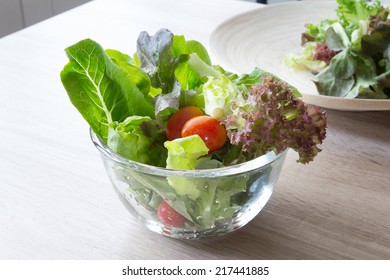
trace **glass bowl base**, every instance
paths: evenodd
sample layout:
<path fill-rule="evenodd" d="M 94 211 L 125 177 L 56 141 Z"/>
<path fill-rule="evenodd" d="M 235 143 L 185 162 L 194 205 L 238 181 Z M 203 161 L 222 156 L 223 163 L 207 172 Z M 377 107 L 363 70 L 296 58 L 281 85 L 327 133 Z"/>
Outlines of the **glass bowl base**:
<path fill-rule="evenodd" d="M 236 217 L 225 222 L 221 221 L 211 228 L 207 228 L 187 227 L 185 228 L 181 227 L 177 228 L 172 226 L 168 226 L 154 220 L 143 220 L 143 222 L 149 230 L 162 235 L 172 238 L 179 239 L 194 240 L 207 239 L 215 237 L 219 237 L 235 231 L 241 228 L 250 222 L 255 217 L 258 215 L 269 199 L 272 193 L 272 187 L 269 187 L 263 192 L 260 203 L 253 204 L 245 209 L 244 208 L 238 213 Z"/>

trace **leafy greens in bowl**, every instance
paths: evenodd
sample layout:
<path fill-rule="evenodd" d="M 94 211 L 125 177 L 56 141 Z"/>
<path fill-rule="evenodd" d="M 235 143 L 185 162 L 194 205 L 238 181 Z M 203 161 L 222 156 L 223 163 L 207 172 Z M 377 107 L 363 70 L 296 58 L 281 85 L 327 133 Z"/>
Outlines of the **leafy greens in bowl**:
<path fill-rule="evenodd" d="M 83 116 L 90 126 L 92 140 L 100 152 L 113 185 L 129 210 L 142 220 L 154 231 L 178 238 L 196 238 L 222 234 L 243 226 L 257 214 L 268 200 L 281 169 L 286 152 L 290 148 L 299 154 L 298 162 L 307 163 L 314 159 L 326 134 L 326 115 L 318 106 L 309 106 L 300 99 L 298 91 L 277 77 L 258 68 L 247 74 L 237 75 L 212 64 L 207 51 L 201 43 L 174 34 L 166 29 L 161 29 L 153 37 L 142 31 L 137 41 L 137 52 L 131 56 L 113 49 L 105 50 L 93 40 L 85 39 L 66 49 L 69 61 L 61 73 L 61 80 L 73 104 Z M 171 129 L 180 131 L 178 136 L 172 137 Z"/>

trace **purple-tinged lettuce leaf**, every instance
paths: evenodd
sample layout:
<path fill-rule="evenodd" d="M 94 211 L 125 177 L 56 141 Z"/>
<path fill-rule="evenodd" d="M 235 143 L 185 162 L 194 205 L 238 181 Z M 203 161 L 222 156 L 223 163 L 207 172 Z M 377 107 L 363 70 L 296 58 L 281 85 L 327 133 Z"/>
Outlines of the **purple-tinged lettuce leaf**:
<path fill-rule="evenodd" d="M 270 151 L 274 151 L 277 154 L 289 148 L 295 150 L 299 155 L 298 162 L 305 163 L 311 162 L 321 149 L 317 146 L 321 144 L 326 135 L 326 117 L 324 112 L 319 107 L 306 105 L 302 100 L 295 97 L 290 87 L 286 82 L 278 81 L 271 77 L 265 77 L 263 84 L 255 85 L 249 88 L 248 93 L 247 104 L 243 107 L 236 108 L 235 113 L 228 116 L 224 121 L 230 143 L 234 145 L 242 146 L 242 153 L 239 160 L 249 160 L 262 155 Z"/>
<path fill-rule="evenodd" d="M 155 97 L 155 114 L 157 119 L 167 120 L 171 114 L 175 113 L 179 108 L 180 106 L 179 102 L 181 93 L 181 85 L 176 80 L 175 82 L 172 91 L 169 93 L 161 94 Z"/>
<path fill-rule="evenodd" d="M 162 89 L 162 93 L 168 93 L 172 91 L 176 80 L 175 75 L 175 71 L 180 61 L 186 57 L 174 57 L 172 53 L 172 47 L 173 35 L 168 29 L 159 29 L 154 36 L 150 36 L 146 31 L 141 32 L 137 41 L 137 52 L 138 58 L 141 64 L 140 68 L 148 74 L 150 78 L 153 87 Z"/>

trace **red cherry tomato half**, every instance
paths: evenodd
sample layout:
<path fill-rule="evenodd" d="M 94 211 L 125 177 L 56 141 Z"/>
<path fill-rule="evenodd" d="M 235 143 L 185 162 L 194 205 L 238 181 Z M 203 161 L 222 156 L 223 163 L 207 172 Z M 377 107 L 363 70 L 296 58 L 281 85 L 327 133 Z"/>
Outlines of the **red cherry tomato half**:
<path fill-rule="evenodd" d="M 165 225 L 176 227 L 182 226 L 185 222 L 186 218 L 179 213 L 173 208 L 165 201 L 163 201 L 159 206 L 157 210 L 158 217 L 161 222 Z"/>
<path fill-rule="evenodd" d="M 194 106 L 187 106 L 180 109 L 171 116 L 168 121 L 167 126 L 166 133 L 167 139 L 171 141 L 177 138 L 181 138 L 181 134 L 182 128 L 187 121 L 192 118 L 197 116 L 201 116 L 205 114 L 198 107 Z"/>
<path fill-rule="evenodd" d="M 199 135 L 205 143 L 208 148 L 210 152 L 217 150 L 223 146 L 226 140 L 227 135 L 226 130 L 222 124 L 216 119 L 212 117 L 208 116 L 200 116 L 189 119 L 184 125 L 181 133 L 182 137 L 194 135 Z"/>

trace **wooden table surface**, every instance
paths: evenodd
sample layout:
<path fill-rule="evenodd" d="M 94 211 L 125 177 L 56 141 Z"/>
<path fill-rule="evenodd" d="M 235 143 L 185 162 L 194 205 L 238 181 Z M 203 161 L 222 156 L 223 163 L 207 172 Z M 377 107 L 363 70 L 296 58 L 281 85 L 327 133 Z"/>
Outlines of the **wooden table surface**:
<path fill-rule="evenodd" d="M 184 34 L 187 39 L 195 39 L 207 46 L 210 34 L 218 24 L 237 13 L 257 8 L 258 4 L 241 1 L 215 0 L 120 0 L 114 1 L 97 0 L 16 33 L 0 39 L 0 259 L 390 259 L 390 111 L 378 112 L 346 112 L 327 110 L 328 122 L 327 138 L 323 145 L 323 150 L 310 165 L 296 164 L 297 155 L 290 151 L 274 193 L 262 212 L 245 227 L 224 237 L 206 241 L 179 241 L 152 233 L 131 216 L 118 200 L 109 181 L 98 153 L 89 138 L 88 126 L 71 104 L 60 81 L 59 74 L 67 60 L 63 49 L 79 40 L 89 37 L 99 42 L 105 48 L 113 48 L 131 54 L 135 51 L 135 42 L 139 32 L 145 30 L 152 34 L 163 26 L 178 34 Z"/>

